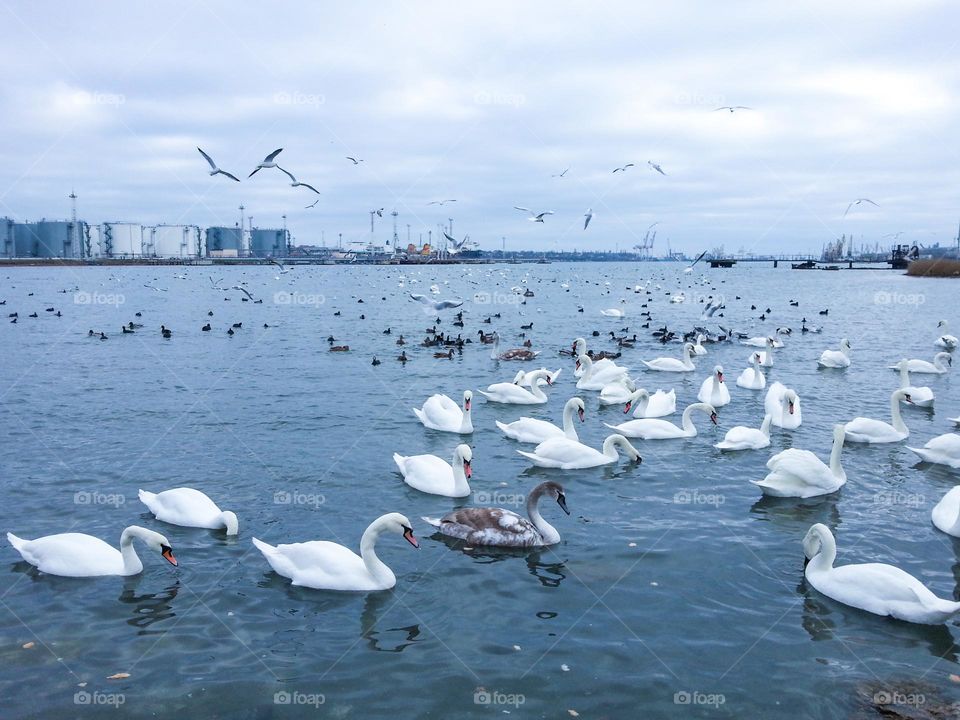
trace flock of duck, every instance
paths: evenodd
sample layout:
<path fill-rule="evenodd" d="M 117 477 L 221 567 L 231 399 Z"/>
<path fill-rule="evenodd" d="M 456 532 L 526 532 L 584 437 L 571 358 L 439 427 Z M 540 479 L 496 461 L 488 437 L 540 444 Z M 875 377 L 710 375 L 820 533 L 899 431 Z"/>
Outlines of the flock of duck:
<path fill-rule="evenodd" d="M 582 397 L 570 397 L 563 406 L 562 426 L 532 416 L 495 424 L 505 437 L 533 448 L 516 451 L 535 466 L 569 471 L 614 464 L 623 456 L 638 465 L 643 459 L 631 440 L 650 441 L 697 437 L 696 416 L 718 423 L 718 409 L 732 403 L 723 366 L 715 365 L 700 386 L 696 401 L 684 407 L 679 424 L 666 419 L 677 412 L 676 390 L 647 391 L 617 360 L 621 353 L 589 351 L 585 338 L 578 338 L 560 353 L 573 358 L 577 391 L 597 393 L 600 406 L 621 405 L 631 419 L 607 426 L 611 431 L 598 450 L 580 441 L 575 421 L 584 422 L 588 406 Z M 932 406 L 934 394 L 930 388 L 913 386 L 910 374 L 944 375 L 950 371 L 952 352 L 960 343 L 941 322 L 935 342 L 940 349 L 932 361 L 904 358 L 889 367 L 899 372 L 899 386 L 890 394 L 890 422 L 861 416 L 835 426 L 829 463 L 807 450 L 788 448 L 766 460 L 767 476 L 754 482 L 763 494 L 783 498 L 810 498 L 838 492 L 848 480 L 841 463 L 843 443 L 897 443 L 910 437 L 900 405 Z M 813 588 L 839 602 L 874 613 L 917 623 L 942 623 L 960 611 L 960 603 L 938 598 L 916 578 L 891 565 L 873 563 L 834 567 L 837 549 L 831 530 L 818 522 L 803 539 L 807 579 Z M 374 520 L 362 534 L 359 554 L 341 544 L 319 541 L 272 545 L 253 537 L 252 542 L 273 570 L 299 586 L 335 591 L 375 591 L 394 587 L 397 577 L 376 554 L 376 542 L 383 533 L 399 535 L 416 548 L 420 547 L 409 518 L 401 513 L 388 513 Z M 758 427 L 733 426 L 714 447 L 725 452 L 761 450 L 769 446 L 771 426 L 793 431 L 802 424 L 801 397 L 780 381 L 767 385 L 765 370 L 772 367 L 790 329 L 778 329 L 775 335 L 751 337 L 726 330 L 716 337 L 701 327 L 684 335 L 680 357 L 662 357 L 642 362 L 648 371 L 662 377 L 695 371 L 694 359 L 710 354 L 704 343 L 735 342 L 751 348 L 735 384 L 746 391 L 764 392 L 764 415 Z M 132 524 L 121 533 L 119 550 L 93 535 L 64 533 L 26 540 L 8 532 L 7 539 L 26 562 L 49 574 L 73 577 L 138 574 L 144 569 L 132 542 L 138 539 L 174 566 L 179 563 L 165 534 Z M 462 507 L 439 517 L 422 517 L 436 533 L 482 547 L 541 547 L 561 542 L 560 532 L 541 515 L 540 501 L 550 498 L 568 515 L 564 486 L 553 480 L 538 484 L 527 494 L 526 517 L 500 507 Z M 405 484 L 422 493 L 455 498 L 469 497 L 473 448 L 462 442 L 454 448 L 450 462 L 431 454 L 408 456 L 395 453 L 392 458 Z M 196 488 L 179 487 L 156 493 L 140 490 L 139 499 L 159 521 L 177 526 L 225 530 L 227 535 L 238 535 L 239 519 Z M 473 390 L 464 390 L 460 403 L 443 394 L 434 394 L 412 411 L 415 419 L 426 429 L 462 436 L 473 434 Z M 519 370 L 513 378 L 477 391 L 491 405 L 543 405 L 561 370 Z M 960 469 L 960 434 L 946 433 L 910 449 L 925 461 Z M 960 484 L 932 509 L 932 524 L 942 532 L 960 538 Z M 851 367 L 852 344 L 844 338 L 837 348 L 823 351 L 817 365 L 840 372 Z M 524 348 L 502 351 L 498 332 L 486 338 L 481 331 L 481 341 L 494 345 L 490 356 L 497 360 L 532 360 L 540 353 Z M 652 333 L 664 343 L 675 337 L 665 327 Z M 620 347 L 631 347 L 637 336 L 617 339 Z M 612 309 L 602 312 L 608 317 L 623 317 Z"/>

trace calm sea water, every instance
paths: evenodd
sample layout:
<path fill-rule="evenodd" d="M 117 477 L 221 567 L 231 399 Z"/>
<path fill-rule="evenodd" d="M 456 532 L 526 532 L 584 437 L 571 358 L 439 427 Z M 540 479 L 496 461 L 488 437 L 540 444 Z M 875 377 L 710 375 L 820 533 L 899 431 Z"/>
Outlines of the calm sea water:
<path fill-rule="evenodd" d="M 960 476 L 946 469 L 919 465 L 903 444 L 843 449 L 849 482 L 839 493 L 814 501 L 765 501 L 749 480 L 762 478 L 769 454 L 794 445 L 828 456 L 833 423 L 861 415 L 886 419 L 897 375 L 886 367 L 902 357 L 932 358 L 940 318 L 960 329 L 956 284 L 881 271 L 801 272 L 748 265 L 684 275 L 675 264 L 557 264 L 411 268 L 303 267 L 278 277 L 275 268 L 3 269 L 0 297 L 21 320 L 0 323 L 3 369 L 0 379 L 0 528 L 28 538 L 65 531 L 88 532 L 116 544 L 125 525 L 138 523 L 167 534 L 181 562 L 176 569 L 139 546 L 146 570 L 137 578 L 69 579 L 37 574 L 0 539 L 0 715 L 13 718 L 117 717 L 116 702 L 129 717 L 561 717 L 606 718 L 643 717 L 850 717 L 876 692 L 924 692 L 927 703 L 959 701 L 957 626 L 917 627 L 846 608 L 817 594 L 803 582 L 801 540 L 811 523 L 824 522 L 837 534 L 840 562 L 889 561 L 918 576 L 942 597 L 960 598 L 960 544 L 931 527 L 929 510 Z M 570 518 L 550 503 L 544 513 L 564 537 L 559 547 L 530 552 L 472 552 L 436 539 L 420 518 L 467 504 L 415 492 L 396 474 L 391 453 L 450 455 L 458 437 L 424 430 L 409 411 L 435 391 L 452 396 L 512 377 L 517 365 L 492 361 L 487 347 L 473 343 L 450 362 L 417 345 L 433 322 L 404 292 L 430 293 L 467 298 L 464 329 L 445 311 L 440 327 L 469 336 L 495 328 L 515 347 L 523 323 L 547 366 L 565 368 L 544 407 L 521 408 L 474 402 L 474 490 L 508 503 L 548 477 L 566 485 Z M 645 462 L 572 472 L 532 469 L 493 423 L 527 415 L 559 421 L 563 402 L 575 392 L 572 361 L 556 352 L 581 335 L 597 350 L 612 346 L 589 334 L 626 327 L 641 340 L 621 358 L 649 389 L 675 387 L 682 409 L 717 362 L 725 367 L 734 401 L 694 439 L 637 443 Z M 698 295 L 724 294 L 728 310 L 718 322 L 755 335 L 794 327 L 768 376 L 799 391 L 804 423 L 796 432 L 774 430 L 770 450 L 723 455 L 712 447 L 733 424 L 759 425 L 763 396 L 733 385 L 751 350 L 738 344 L 712 345 L 695 372 L 682 377 L 645 372 L 639 360 L 680 353 L 678 344 L 663 347 L 640 328 L 638 283 L 650 282 L 653 322 L 683 331 L 699 321 Z M 366 524 L 389 510 L 411 517 L 423 549 L 384 535 L 377 549 L 399 578 L 392 592 L 353 594 L 301 590 L 275 574 L 249 542 L 252 535 L 273 543 L 330 538 L 356 549 Z M 136 493 L 183 485 L 199 488 L 240 516 L 240 536 L 164 525 L 145 512 Z M 905 410 L 914 443 L 948 431 L 960 408 L 958 383 L 951 375 L 913 377 L 936 391 L 936 410 Z M 598 447 L 620 409 L 598 407 L 597 393 L 583 393 L 589 410 L 580 437 Z M 854 344 L 853 366 L 845 372 L 817 371 L 816 357 L 843 337 Z M 241 282 L 264 303 L 241 302 L 240 291 L 214 289 L 210 275 L 226 289 Z M 407 365 L 395 361 L 399 333 L 410 339 Z M 510 288 L 526 286 L 535 293 L 521 306 Z M 608 306 L 627 309 L 623 321 L 600 317 Z M 691 300 L 670 305 L 667 294 L 680 288 Z M 146 326 L 131 336 L 119 332 L 130 319 Z M 328 353 L 329 334 L 352 352 Z M 800 335 L 803 315 L 823 333 Z M 106 332 L 108 341 L 87 338 L 88 329 Z M 293 293 L 291 303 L 274 301 L 277 292 Z"/>

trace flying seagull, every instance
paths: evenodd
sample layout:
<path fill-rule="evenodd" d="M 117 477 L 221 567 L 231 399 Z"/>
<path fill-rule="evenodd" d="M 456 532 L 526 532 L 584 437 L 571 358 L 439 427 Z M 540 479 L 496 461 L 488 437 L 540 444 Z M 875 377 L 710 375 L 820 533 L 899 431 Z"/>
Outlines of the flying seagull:
<path fill-rule="evenodd" d="M 426 204 L 429 206 L 430 205 L 439 205 L 441 206 L 449 202 L 456 202 L 456 199 L 445 199 L 447 200 L 442 200 L 432 201 Z"/>
<path fill-rule="evenodd" d="M 516 209 L 529 213 L 530 217 L 528 218 L 531 222 L 535 222 L 544 223 L 544 215 L 550 215 L 554 214 L 554 211 L 544 211 L 538 214 L 535 213 L 529 209 L 524 207 L 516 206 L 512 206 Z"/>
<path fill-rule="evenodd" d="M 221 174 L 235 181 L 239 182 L 240 180 L 230 173 L 218 168 L 210 156 L 198 147 L 197 149 L 206 160 L 211 168 L 208 175 L 213 176 Z"/>
<path fill-rule="evenodd" d="M 248 177 L 251 177 L 261 169 L 276 167 L 278 167 L 274 160 L 279 153 L 283 151 L 281 147 L 271 153 L 252 171 Z"/>
<path fill-rule="evenodd" d="M 627 168 L 633 167 L 634 165 L 633 163 L 629 163 L 625 165 L 624 166 L 615 168 L 612 172 L 615 173 L 619 171 L 624 172 L 625 172 Z"/>
<path fill-rule="evenodd" d="M 443 232 L 444 237 L 450 242 L 452 246 L 451 253 L 455 254 L 461 250 L 469 238 L 467 234 L 462 241 L 458 241 L 447 233 Z"/>
<path fill-rule="evenodd" d="M 314 207 L 319 202 L 319 198 L 317 198 L 314 202 L 304 208 L 305 209 L 309 209 Z"/>
<path fill-rule="evenodd" d="M 565 169 L 565 170 L 558 174 L 554 174 L 550 177 L 560 177 L 560 178 L 564 177 L 567 172 L 568 172 L 570 168 L 569 167 Z"/>
<path fill-rule="evenodd" d="M 585 219 L 584 228 L 582 229 L 586 230 L 593 216 L 592 207 L 584 214 Z"/>
<path fill-rule="evenodd" d="M 209 276 L 210 281 L 213 288 L 217 290 L 223 290 L 226 288 L 221 287 L 220 283 L 221 283 L 223 278 L 216 280 L 211 276 Z"/>
<path fill-rule="evenodd" d="M 296 179 L 293 174 L 292 174 L 278 165 L 276 167 L 289 177 L 291 181 L 291 187 L 305 187 L 319 195 L 320 193 L 312 186 L 306 183 L 301 182 Z"/>
<path fill-rule="evenodd" d="M 350 160 L 354 165 L 358 165 L 359 163 L 365 161 L 362 159 L 358 159 L 350 156 L 346 156 L 346 159 Z"/>
<path fill-rule="evenodd" d="M 749 110 L 753 108 L 745 106 L 721 106 L 713 111 L 728 110 L 731 114 L 737 110 Z"/>
<path fill-rule="evenodd" d="M 656 171 L 662 175 L 666 176 L 666 173 L 662 169 L 660 165 L 648 160 L 648 164 L 652 169 Z"/>
<path fill-rule="evenodd" d="M 281 263 L 275 259 L 271 259 L 270 264 L 276 265 L 279 269 L 280 274 L 285 274 L 291 271 Z"/>
<path fill-rule="evenodd" d="M 435 301 L 423 295 L 417 294 L 410 294 L 411 299 L 423 304 L 425 308 L 425 312 L 429 312 L 431 309 L 436 312 L 446 309 L 456 308 L 463 305 L 463 301 Z"/>
<path fill-rule="evenodd" d="M 707 254 L 707 251 L 703 251 L 684 271 L 685 273 L 689 273 L 693 271 L 694 266 Z"/>
<path fill-rule="evenodd" d="M 239 285 L 234 285 L 230 289 L 238 290 L 244 293 L 250 300 L 254 300 L 254 296 L 246 289 Z"/>
<path fill-rule="evenodd" d="M 862 204 L 863 202 L 867 202 L 875 206 L 879 207 L 880 206 L 869 198 L 859 198 L 849 203 L 843 215 L 844 218 L 853 206 Z"/>

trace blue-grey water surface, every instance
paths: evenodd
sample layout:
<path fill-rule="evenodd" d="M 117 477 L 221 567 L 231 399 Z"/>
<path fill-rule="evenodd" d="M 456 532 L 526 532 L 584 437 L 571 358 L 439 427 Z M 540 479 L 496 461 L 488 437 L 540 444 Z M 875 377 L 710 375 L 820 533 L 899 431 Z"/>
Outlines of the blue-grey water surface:
<path fill-rule="evenodd" d="M 817 501 L 764 500 L 749 480 L 763 477 L 768 456 L 791 445 L 829 455 L 832 424 L 861 415 L 889 420 L 889 396 L 899 377 L 886 367 L 902 357 L 932 359 L 940 318 L 960 330 L 956 281 L 912 278 L 889 271 L 796 272 L 756 265 L 683 274 L 678 264 L 561 264 L 416 267 L 298 267 L 280 277 L 275 267 L 23 268 L 1 270 L 0 298 L 20 322 L 0 321 L 0 529 L 28 538 L 65 531 L 88 532 L 116 545 L 125 525 L 140 524 L 167 534 L 181 562 L 177 569 L 138 544 L 145 572 L 134 578 L 68 579 L 36 573 L 0 538 L 0 716 L 12 718 L 117 717 L 113 702 L 129 717 L 303 717 L 556 718 L 699 717 L 849 717 L 863 709 L 862 693 L 924 685 L 927 703 L 959 700 L 957 622 L 931 628 L 892 621 L 839 605 L 804 584 L 801 541 L 811 523 L 825 522 L 838 537 L 839 562 L 891 562 L 915 574 L 941 597 L 960 598 L 960 543 L 932 528 L 929 511 L 960 475 L 943 467 L 920 465 L 904 443 L 843 449 L 848 485 Z M 572 360 L 557 351 L 582 335 L 593 349 L 611 349 L 609 340 L 589 334 L 627 328 L 641 338 L 621 359 L 648 389 L 676 387 L 681 410 L 717 362 L 724 366 L 733 398 L 714 428 L 700 415 L 698 438 L 635 442 L 645 462 L 570 472 L 533 469 L 493 424 L 527 415 L 557 420 L 574 387 Z M 473 498 L 459 501 L 421 494 L 402 483 L 390 456 L 431 452 L 448 459 L 459 436 L 425 430 L 409 411 L 436 391 L 453 397 L 514 376 L 516 363 L 495 363 L 475 333 L 499 329 L 508 348 L 520 345 L 519 326 L 533 321 L 529 336 L 548 368 L 564 367 L 545 407 L 497 406 L 475 396 Z M 799 391 L 804 424 L 794 432 L 773 429 L 770 449 L 725 455 L 711 447 L 734 424 L 760 425 L 764 395 L 734 386 L 751 350 L 737 343 L 713 345 L 688 376 L 647 373 L 639 360 L 680 353 L 678 343 L 662 346 L 641 329 L 639 284 L 649 285 L 654 323 L 685 331 L 699 321 L 698 296 L 723 294 L 728 309 L 712 321 L 753 335 L 793 327 L 767 376 Z M 377 549 L 399 578 L 394 590 L 368 595 L 291 588 L 250 544 L 252 535 L 271 543 L 330 539 L 355 549 L 368 522 L 390 510 L 410 516 L 423 548 L 417 552 L 397 536 L 383 535 Z M 547 503 L 543 513 L 562 533 L 561 545 L 540 551 L 488 552 L 441 542 L 420 519 L 495 494 L 502 505 L 549 477 L 565 484 L 571 517 Z M 156 522 L 137 499 L 138 487 L 155 491 L 185 485 L 200 489 L 241 518 L 238 537 Z M 453 328 L 453 311 L 443 311 L 441 329 L 475 339 L 460 356 L 440 361 L 418 344 L 435 320 L 405 295 L 437 283 L 443 297 L 465 297 L 465 328 Z M 913 445 L 952 429 L 947 417 L 960 415 L 960 392 L 952 376 L 915 375 L 912 382 L 934 388 L 937 408 L 904 410 Z M 581 438 L 596 447 L 623 414 L 588 392 Z M 853 365 L 846 371 L 818 371 L 815 359 L 844 336 L 853 343 Z M 242 282 L 263 303 L 241 302 L 241 291 L 214 289 L 211 276 L 225 289 Z M 623 321 L 600 316 L 609 306 L 627 309 Z M 670 305 L 667 292 L 685 289 L 689 302 Z M 396 362 L 400 332 L 412 362 Z M 513 287 L 529 287 L 535 294 L 521 306 Z M 798 333 L 803 315 L 823 334 Z M 330 334 L 352 351 L 329 353 Z M 119 333 L 130 320 L 145 324 L 133 335 Z M 109 341 L 88 338 L 89 329 L 106 332 Z"/>

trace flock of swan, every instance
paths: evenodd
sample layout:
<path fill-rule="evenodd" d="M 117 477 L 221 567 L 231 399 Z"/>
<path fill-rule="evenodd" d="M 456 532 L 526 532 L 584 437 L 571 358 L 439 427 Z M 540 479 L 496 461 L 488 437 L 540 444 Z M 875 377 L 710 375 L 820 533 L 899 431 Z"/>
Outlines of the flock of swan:
<path fill-rule="evenodd" d="M 576 390 L 597 394 L 600 406 L 620 405 L 631 418 L 618 424 L 604 423 L 611 431 L 598 449 L 581 441 L 575 423 L 584 423 L 588 407 L 582 397 L 571 397 L 564 403 L 561 426 L 532 416 L 495 424 L 506 438 L 533 448 L 516 451 L 535 466 L 570 471 L 615 464 L 622 456 L 638 465 L 643 459 L 631 440 L 653 441 L 697 437 L 696 417 L 718 424 L 718 410 L 732 402 L 723 367 L 717 363 L 705 377 L 693 402 L 682 409 L 679 425 L 667 418 L 677 412 L 677 392 L 660 388 L 651 393 L 613 359 L 588 351 L 585 338 L 577 338 L 564 353 L 575 359 Z M 763 494 L 783 498 L 812 498 L 838 492 L 848 480 L 841 462 L 844 443 L 881 444 L 903 442 L 910 434 L 900 409 L 903 404 L 930 407 L 935 398 L 931 388 L 912 385 L 911 374 L 943 375 L 950 371 L 952 352 L 959 343 L 941 321 L 935 344 L 942 349 L 931 361 L 904 358 L 889 367 L 899 372 L 899 386 L 890 393 L 890 422 L 861 416 L 835 426 L 828 463 L 809 450 L 790 448 L 768 457 L 765 478 L 752 481 Z M 816 523 L 803 539 L 807 579 L 816 590 L 846 605 L 916 623 L 941 623 L 960 611 L 960 604 L 937 597 L 916 578 L 889 564 L 834 565 L 838 546 L 829 528 Z M 298 586 L 333 591 L 374 591 L 395 587 L 395 574 L 375 553 L 381 534 L 399 535 L 416 548 L 420 547 L 408 516 L 394 512 L 377 517 L 362 533 L 359 554 L 337 542 L 317 541 L 272 545 L 252 536 L 252 542 L 273 570 Z M 70 532 L 26 540 L 8 532 L 7 539 L 23 559 L 44 573 L 72 577 L 139 574 L 144 567 L 133 546 L 136 539 L 174 566 L 179 564 L 166 535 L 133 524 L 122 531 L 118 549 L 94 536 Z M 541 500 L 551 499 L 568 515 L 564 486 L 553 479 L 536 485 L 527 495 L 526 516 L 500 507 L 462 507 L 439 517 L 422 518 L 436 533 L 477 546 L 529 548 L 560 543 L 560 532 L 541 515 Z M 779 330 L 774 336 L 740 337 L 741 344 L 752 349 L 735 385 L 749 392 L 764 392 L 764 414 L 755 427 L 733 426 L 714 447 L 726 453 L 769 448 L 771 427 L 792 431 L 802 424 L 801 398 L 795 390 L 778 381 L 767 385 L 766 372 L 786 345 Z M 473 449 L 463 441 L 454 447 L 449 461 L 432 454 L 405 456 L 395 452 L 392 458 L 405 484 L 423 494 L 465 499 L 471 495 Z M 138 497 L 158 521 L 175 526 L 215 529 L 237 536 L 240 520 L 198 489 L 179 487 L 155 493 L 141 490 Z M 550 391 L 563 369 L 526 371 L 477 391 L 491 407 L 547 404 Z M 436 393 L 411 412 L 425 429 L 467 437 L 473 433 L 474 391 L 465 389 L 460 402 Z M 680 357 L 661 357 L 642 362 L 648 373 L 661 377 L 697 371 L 694 360 L 708 356 L 707 337 L 698 333 L 694 342 L 683 342 Z M 946 433 L 910 449 L 924 461 L 960 469 L 960 434 Z M 932 508 L 931 521 L 941 531 L 960 538 L 960 484 Z M 853 347 L 843 338 L 836 349 L 826 349 L 817 360 L 819 368 L 843 371 L 851 367 Z M 501 352 L 497 342 L 493 354 L 496 359 L 532 360 L 538 353 L 525 350 Z M 609 317 L 623 317 L 612 310 L 602 312 Z"/>

